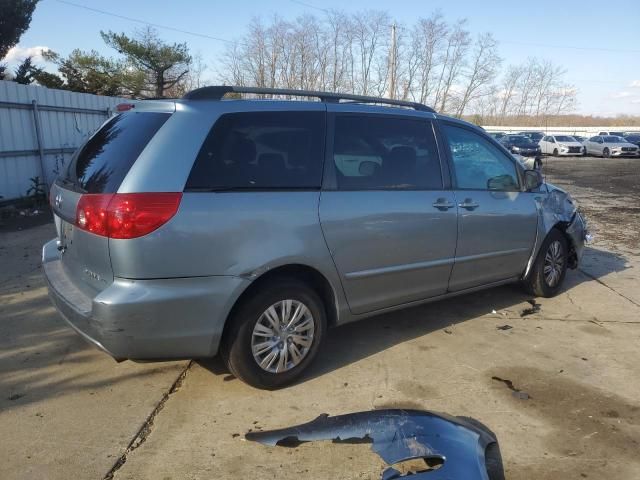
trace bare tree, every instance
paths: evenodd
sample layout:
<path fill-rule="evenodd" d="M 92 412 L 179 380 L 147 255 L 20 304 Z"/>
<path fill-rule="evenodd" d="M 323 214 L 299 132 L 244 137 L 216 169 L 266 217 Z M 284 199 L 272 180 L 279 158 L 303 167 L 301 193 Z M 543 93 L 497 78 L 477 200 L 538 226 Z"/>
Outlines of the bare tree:
<path fill-rule="evenodd" d="M 449 31 L 447 35 L 447 44 L 436 91 L 434 106 L 441 112 L 446 112 L 447 105 L 454 86 L 466 61 L 466 56 L 471 42 L 469 32 L 464 28 L 466 24 L 466 20 L 459 20 Z"/>
<path fill-rule="evenodd" d="M 339 91 L 367 94 L 385 95 L 427 103 L 444 112 L 452 112 L 459 116 L 473 113 L 475 118 L 502 118 L 527 115 L 540 116 L 562 112 L 575 106 L 575 89 L 564 82 L 565 71 L 549 62 L 532 58 L 520 65 L 508 67 L 502 76 L 497 80 L 501 62 L 497 50 L 497 41 L 489 34 L 483 34 L 472 40 L 464 19 L 448 24 L 438 11 L 426 18 L 420 18 L 412 25 L 397 25 L 395 46 L 391 51 L 391 26 L 394 22 L 388 13 L 368 10 L 349 15 L 332 9 L 321 16 L 307 15 L 288 21 L 276 16 L 266 20 L 254 17 L 242 38 L 227 48 L 222 62 L 224 82 L 245 85 Z"/>
<path fill-rule="evenodd" d="M 375 65 L 374 61 L 377 55 L 380 55 L 381 49 L 386 55 L 386 48 L 388 44 L 388 27 L 391 23 L 389 15 L 387 12 L 368 10 L 354 14 L 352 20 L 353 38 L 356 44 L 359 60 L 358 70 L 359 74 L 359 93 L 367 95 L 371 87 L 372 75 L 372 69 Z"/>
<path fill-rule="evenodd" d="M 490 93 L 492 84 L 495 79 L 501 60 L 497 53 L 497 42 L 490 33 L 486 33 L 479 36 L 476 42 L 469 65 L 471 65 L 464 74 L 466 81 L 463 94 L 458 105 L 456 115 L 460 117 L 471 102 Z"/>
<path fill-rule="evenodd" d="M 500 118 L 504 118 L 510 111 L 514 98 L 517 93 L 516 89 L 523 74 L 523 70 L 521 66 L 514 66 L 512 65 L 508 67 L 501 84 L 501 90 L 496 94 L 500 96 L 500 107 L 499 114 Z"/>

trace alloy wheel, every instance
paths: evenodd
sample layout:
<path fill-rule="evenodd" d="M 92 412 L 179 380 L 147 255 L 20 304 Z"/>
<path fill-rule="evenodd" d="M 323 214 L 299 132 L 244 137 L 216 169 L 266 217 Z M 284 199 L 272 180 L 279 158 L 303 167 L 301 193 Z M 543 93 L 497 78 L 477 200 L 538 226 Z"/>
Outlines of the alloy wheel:
<path fill-rule="evenodd" d="M 545 256 L 544 269 L 544 275 L 545 281 L 549 287 L 554 287 L 558 285 L 564 268 L 564 252 L 561 244 L 557 239 L 550 244 Z"/>
<path fill-rule="evenodd" d="M 300 364 L 307 355 L 313 344 L 315 328 L 315 321 L 309 308 L 302 302 L 292 299 L 286 299 L 277 302 L 266 309 L 260 316 L 253 329 L 251 340 L 251 347 L 254 359 L 261 368 L 270 373 L 280 373 L 290 370 Z"/>

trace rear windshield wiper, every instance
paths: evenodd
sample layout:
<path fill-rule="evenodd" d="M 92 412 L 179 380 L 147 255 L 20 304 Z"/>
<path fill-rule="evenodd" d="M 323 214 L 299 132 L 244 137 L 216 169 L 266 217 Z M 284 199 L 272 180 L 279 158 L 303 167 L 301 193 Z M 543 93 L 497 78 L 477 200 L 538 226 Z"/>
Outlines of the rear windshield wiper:
<path fill-rule="evenodd" d="M 81 187 L 75 182 L 66 178 L 59 178 L 58 177 L 57 182 L 61 183 L 62 185 L 71 187 L 71 190 L 76 192 L 79 193 L 87 193 L 87 190 L 86 190 Z"/>

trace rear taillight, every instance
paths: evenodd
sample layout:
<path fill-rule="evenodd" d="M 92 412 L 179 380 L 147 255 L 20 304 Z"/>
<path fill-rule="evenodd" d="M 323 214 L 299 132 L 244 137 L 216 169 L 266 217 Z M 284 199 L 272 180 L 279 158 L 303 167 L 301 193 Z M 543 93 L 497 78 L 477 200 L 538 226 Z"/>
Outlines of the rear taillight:
<path fill-rule="evenodd" d="M 126 194 L 86 194 L 81 196 L 77 206 L 76 215 L 76 226 L 94 234 L 116 239 L 127 239 L 140 237 L 150 233 L 158 228 L 174 216 L 178 209 L 183 193 L 128 193 Z"/>

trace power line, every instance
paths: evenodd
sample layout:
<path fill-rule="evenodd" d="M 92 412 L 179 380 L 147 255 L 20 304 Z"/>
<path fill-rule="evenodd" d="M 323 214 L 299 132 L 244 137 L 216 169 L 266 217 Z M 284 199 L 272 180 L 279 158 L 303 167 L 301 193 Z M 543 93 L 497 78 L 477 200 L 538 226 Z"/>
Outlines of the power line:
<path fill-rule="evenodd" d="M 242 42 L 235 41 L 209 35 L 190 31 L 169 26 L 150 22 L 136 18 L 123 15 L 79 4 L 66 0 L 55 0 L 56 2 L 83 9 L 96 13 L 126 20 L 162 29 L 178 32 L 180 33 L 222 42 L 229 44 L 242 44 Z"/>
<path fill-rule="evenodd" d="M 513 41 L 508 41 L 500 40 L 500 43 L 543 48 L 568 49 L 574 50 L 595 51 L 622 53 L 640 53 L 640 50 L 615 49 L 600 47 L 587 47 L 564 45 L 558 45 Z M 327 13 L 331 13 L 331 10 L 313 5 L 300 0 L 289 0 L 290 2 L 313 9 Z M 398 25 L 397 28 L 403 28 L 402 26 Z"/>
<path fill-rule="evenodd" d="M 236 41 L 173 27 L 166 25 L 159 24 L 132 17 L 127 16 L 75 3 L 68 0 L 55 0 L 56 2 L 100 14 L 114 17 L 137 23 L 201 38 L 204 38 L 229 44 L 244 44 L 244 42 Z M 635 54 L 640 53 L 640 50 L 626 49 L 616 49 L 600 47 L 584 47 L 572 45 L 559 45 L 535 43 L 507 40 L 499 40 L 499 43 L 544 48 L 564 49 L 586 51 L 597 51 L 613 53 L 620 53 Z M 315 6 L 300 0 L 288 0 L 291 2 L 303 6 L 327 13 L 331 13 L 331 10 Z M 396 28 L 403 28 L 399 24 Z"/>

